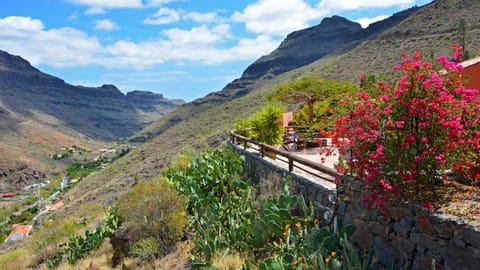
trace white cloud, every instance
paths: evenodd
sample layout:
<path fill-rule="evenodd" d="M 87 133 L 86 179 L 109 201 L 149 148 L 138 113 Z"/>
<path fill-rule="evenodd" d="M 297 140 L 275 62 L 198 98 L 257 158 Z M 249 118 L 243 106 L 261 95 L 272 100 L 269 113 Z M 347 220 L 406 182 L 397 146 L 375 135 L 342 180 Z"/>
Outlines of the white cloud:
<path fill-rule="evenodd" d="M 232 38 L 233 36 L 231 32 L 231 29 L 229 24 L 220 24 L 212 28 L 212 32 L 218 34 L 223 37 L 228 38 Z"/>
<path fill-rule="evenodd" d="M 95 23 L 94 29 L 98 30 L 111 31 L 117 29 L 118 29 L 118 27 L 115 23 L 108 19 L 103 19 L 101 20 L 96 20 Z"/>
<path fill-rule="evenodd" d="M 174 0 L 148 0 L 147 3 L 148 6 L 161 6 L 168 3 L 176 1 Z"/>
<path fill-rule="evenodd" d="M 246 38 L 240 39 L 237 45 L 231 48 L 224 50 L 220 50 L 215 58 L 209 60 L 208 63 L 213 64 L 221 63 L 231 61 L 255 59 L 267 54 L 274 50 L 279 45 L 279 41 L 271 39 L 269 36 L 264 35 L 260 35 L 255 38 L 251 39 Z"/>
<path fill-rule="evenodd" d="M 164 7 L 159 9 L 156 13 L 150 16 L 142 22 L 148 24 L 168 24 L 179 21 L 180 19 L 189 20 L 196 22 L 203 23 L 211 23 L 221 21 L 222 19 L 218 17 L 215 12 L 199 13 L 201 12 L 187 12 L 183 10 L 176 10 Z"/>
<path fill-rule="evenodd" d="M 138 8 L 142 7 L 142 1 L 140 0 L 68 0 L 71 2 L 80 5 L 84 5 L 92 7 L 105 8 Z"/>
<path fill-rule="evenodd" d="M 302 0 L 284 0 L 280 1 L 276 0 L 260 0 L 255 3 L 248 6 L 241 12 L 235 12 L 231 18 L 235 21 L 245 23 L 248 30 L 258 34 L 273 35 L 278 35 L 283 36 L 295 30 L 301 29 L 308 26 L 308 22 L 314 19 L 318 19 L 322 14 Z"/>
<path fill-rule="evenodd" d="M 78 19 L 79 15 L 79 13 L 77 12 L 73 12 L 68 18 L 69 21 Z"/>
<path fill-rule="evenodd" d="M 84 13 L 88 15 L 104 14 L 106 12 L 104 8 L 96 7 L 91 7 Z"/>
<path fill-rule="evenodd" d="M 99 57 L 102 51 L 102 47 L 96 38 L 89 36 L 83 32 L 72 28 L 67 27 L 56 29 L 45 30 L 43 24 L 40 20 L 33 19 L 29 17 L 7 17 L 0 20 L 0 48 L 14 54 L 20 55 L 28 60 L 34 65 L 42 63 L 55 67 L 82 66 L 95 63 Z"/>
<path fill-rule="evenodd" d="M 2 29 L 1 36 L 19 36 L 28 35 L 34 33 L 43 29 L 44 27 L 42 21 L 28 17 L 15 16 L 6 17 L 0 20 L 0 28 Z"/>
<path fill-rule="evenodd" d="M 378 16 L 371 18 L 366 17 L 357 19 L 355 21 L 361 24 L 363 28 L 365 28 L 369 26 L 370 24 L 375 22 L 380 21 L 389 17 L 390 16 L 383 15 L 379 15 L 381 16 Z"/>
<path fill-rule="evenodd" d="M 160 8 L 157 12 L 149 17 L 143 21 L 143 23 L 148 24 L 168 24 L 180 20 L 180 16 L 179 12 L 169 8 Z"/>
<path fill-rule="evenodd" d="M 119 41 L 107 47 L 109 57 L 103 64 L 114 67 L 134 67 L 142 69 L 150 66 L 162 64 L 169 61 L 176 62 L 178 66 L 187 63 L 201 63 L 211 65 L 219 64 L 231 61 L 237 61 L 255 59 L 262 55 L 270 52 L 280 43 L 267 36 L 260 36 L 253 39 L 240 39 L 236 45 L 226 48 L 222 48 L 217 46 L 229 33 L 229 25 L 221 25 L 211 28 L 202 26 L 186 30 L 175 28 L 170 29 L 163 32 L 167 39 L 161 39 L 137 43 L 126 41 Z"/>
<path fill-rule="evenodd" d="M 201 22 L 208 23 L 218 21 L 217 14 L 214 12 L 201 13 L 197 12 L 188 12 L 182 16 L 183 18 L 191 20 L 195 22 Z"/>
<path fill-rule="evenodd" d="M 174 28 L 163 31 L 163 32 L 168 38 L 172 42 L 179 45 L 192 44 L 210 44 L 221 40 L 226 31 L 220 27 L 213 31 L 209 29 L 204 25 L 198 27 L 194 27 L 190 30 L 183 30 L 178 28 Z"/>
<path fill-rule="evenodd" d="M 195 63 L 202 64 L 219 64 L 231 61 L 253 60 L 264 54 L 268 53 L 278 46 L 278 42 L 270 37 L 263 35 L 250 39 L 239 39 L 235 45 L 229 24 L 221 24 L 210 27 L 204 25 L 187 29 L 173 28 L 163 31 L 159 38 L 141 42 L 136 42 L 121 40 L 110 44 L 102 45 L 97 38 L 77 29 L 66 27 L 62 28 L 46 29 L 42 21 L 26 17 L 7 17 L 0 20 L 0 48 L 16 55 L 20 55 L 28 60 L 34 65 L 43 64 L 58 68 L 96 65 L 111 68 L 130 68 L 143 69 L 168 62 L 174 63 L 178 65 Z M 230 45 L 226 48 L 227 40 Z"/>
<path fill-rule="evenodd" d="M 416 1 L 412 0 L 322 0 L 318 5 L 319 10 L 325 10 L 329 12 L 344 10 L 350 10 L 368 8 L 376 8 L 396 6 L 400 5 L 404 6 L 413 4 Z"/>

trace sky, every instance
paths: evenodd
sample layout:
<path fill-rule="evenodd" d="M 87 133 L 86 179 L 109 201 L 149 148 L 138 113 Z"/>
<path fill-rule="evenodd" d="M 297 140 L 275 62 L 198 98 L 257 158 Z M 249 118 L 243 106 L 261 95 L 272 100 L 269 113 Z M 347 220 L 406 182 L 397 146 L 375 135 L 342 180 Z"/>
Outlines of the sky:
<path fill-rule="evenodd" d="M 189 101 L 202 97 L 211 92 L 218 91 L 235 78 L 239 78 L 244 70 L 259 57 L 268 54 L 276 48 L 288 33 L 319 24 L 324 17 L 339 15 L 360 23 L 365 28 L 370 23 L 390 16 L 394 13 L 416 5 L 421 6 L 432 0 L 135 0 L 1 0 L 0 11 L 0 49 L 21 56 L 42 71 L 58 77 L 73 85 L 98 86 L 105 84 L 114 84 L 124 93 L 133 90 L 147 90 L 163 94 L 167 98 L 179 98 Z"/>

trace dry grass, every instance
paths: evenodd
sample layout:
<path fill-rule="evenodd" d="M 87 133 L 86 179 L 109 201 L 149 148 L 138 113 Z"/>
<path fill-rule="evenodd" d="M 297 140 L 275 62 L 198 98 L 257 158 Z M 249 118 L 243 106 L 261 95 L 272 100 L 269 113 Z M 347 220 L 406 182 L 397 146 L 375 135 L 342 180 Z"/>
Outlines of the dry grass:
<path fill-rule="evenodd" d="M 107 238 L 102 246 L 97 250 L 90 252 L 87 258 L 80 260 L 74 264 L 70 264 L 65 262 L 56 269 L 60 270 L 94 270 L 113 269 L 111 265 L 111 259 L 113 254 L 113 250 Z M 45 270 L 50 269 L 45 266 L 47 265 L 43 265 L 38 269 Z"/>
<path fill-rule="evenodd" d="M 17 270 L 22 270 L 31 268 L 32 254 L 28 249 L 16 249 L 7 253 L 1 254 L 0 257 L 0 269 Z"/>
<path fill-rule="evenodd" d="M 176 248 L 172 252 L 165 256 L 156 260 L 151 263 L 140 266 L 137 263 L 135 259 L 127 259 L 125 262 L 127 269 L 150 270 L 150 269 L 165 270 L 179 270 L 190 269 L 189 264 L 190 258 L 189 253 L 192 249 L 194 245 L 192 241 L 186 241 L 182 242 L 178 242 Z"/>
<path fill-rule="evenodd" d="M 213 263 L 212 267 L 213 269 L 224 270 L 233 270 L 240 269 L 243 264 L 245 260 L 248 256 L 246 256 L 237 252 L 235 252 L 229 251 L 229 252 L 225 254 L 225 251 L 219 251 L 214 254 L 214 255 L 212 259 Z"/>

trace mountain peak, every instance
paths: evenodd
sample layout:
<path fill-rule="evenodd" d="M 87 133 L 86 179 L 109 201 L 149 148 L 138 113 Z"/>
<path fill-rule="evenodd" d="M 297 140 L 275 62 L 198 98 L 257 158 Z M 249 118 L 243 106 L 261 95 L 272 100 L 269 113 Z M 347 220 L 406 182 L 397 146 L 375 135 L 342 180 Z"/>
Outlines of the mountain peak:
<path fill-rule="evenodd" d="M 28 61 L 19 56 L 12 55 L 4 51 L 0 50 L 0 69 L 16 70 L 21 71 L 39 71 L 31 65 Z"/>
<path fill-rule="evenodd" d="M 111 84 L 104 84 L 100 87 L 101 89 L 110 90 L 119 91 L 119 90 L 115 85 Z"/>
<path fill-rule="evenodd" d="M 360 29 L 362 28 L 360 24 L 356 22 L 351 21 L 343 17 L 336 15 L 335 15 L 331 17 L 325 17 L 318 26 L 323 27 L 333 28 L 337 28 L 341 25 L 350 27 Z"/>

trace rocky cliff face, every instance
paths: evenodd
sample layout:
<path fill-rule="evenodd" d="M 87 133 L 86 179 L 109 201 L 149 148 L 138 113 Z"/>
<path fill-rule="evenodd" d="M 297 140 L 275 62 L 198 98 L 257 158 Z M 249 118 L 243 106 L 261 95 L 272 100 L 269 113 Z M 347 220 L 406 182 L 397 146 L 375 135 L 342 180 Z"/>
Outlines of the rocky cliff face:
<path fill-rule="evenodd" d="M 149 91 L 137 90 L 126 93 L 126 98 L 129 103 L 136 109 L 139 116 L 139 120 L 143 123 L 150 123 L 158 119 L 179 106 L 185 104 L 185 101 L 178 99 L 167 99 L 161 94 L 156 93 Z"/>
<path fill-rule="evenodd" d="M 335 16 L 323 19 L 319 25 L 291 33 L 285 39 L 275 51 L 268 55 L 260 58 L 247 68 L 239 80 L 248 80 L 257 79 L 266 75 L 275 76 L 308 64 L 313 62 L 333 52 L 340 54 L 349 50 L 361 41 L 372 37 L 396 25 L 414 13 L 419 8 L 415 7 L 398 13 L 384 20 L 371 24 L 368 28 L 364 29 L 357 23 L 339 16 Z"/>
<path fill-rule="evenodd" d="M 35 120 L 45 122 L 39 115 L 53 116 L 66 126 L 92 138 L 103 140 L 110 140 L 131 135 L 138 131 L 138 126 L 144 118 L 149 118 L 150 122 L 157 119 L 166 113 L 176 108 L 181 101 L 170 101 L 162 96 L 151 99 L 153 93 L 147 98 L 141 99 L 142 95 L 134 94 L 127 98 L 115 85 L 104 85 L 100 87 L 92 87 L 74 86 L 66 83 L 60 79 L 41 72 L 32 66 L 25 60 L 20 57 L 11 55 L 0 50 L 0 104 L 5 110 L 28 118 L 37 116 Z M 143 105 L 142 102 L 149 102 Z"/>
<path fill-rule="evenodd" d="M 323 19 L 319 25 L 291 33 L 286 38 L 275 51 L 268 55 L 260 58 L 247 68 L 243 74 L 241 79 L 257 79 L 268 74 L 273 75 L 278 75 L 301 66 L 308 64 L 326 55 L 339 48 L 345 47 L 345 45 L 353 41 L 358 40 L 358 33 L 361 33 L 363 29 L 359 24 L 338 16 Z"/>

